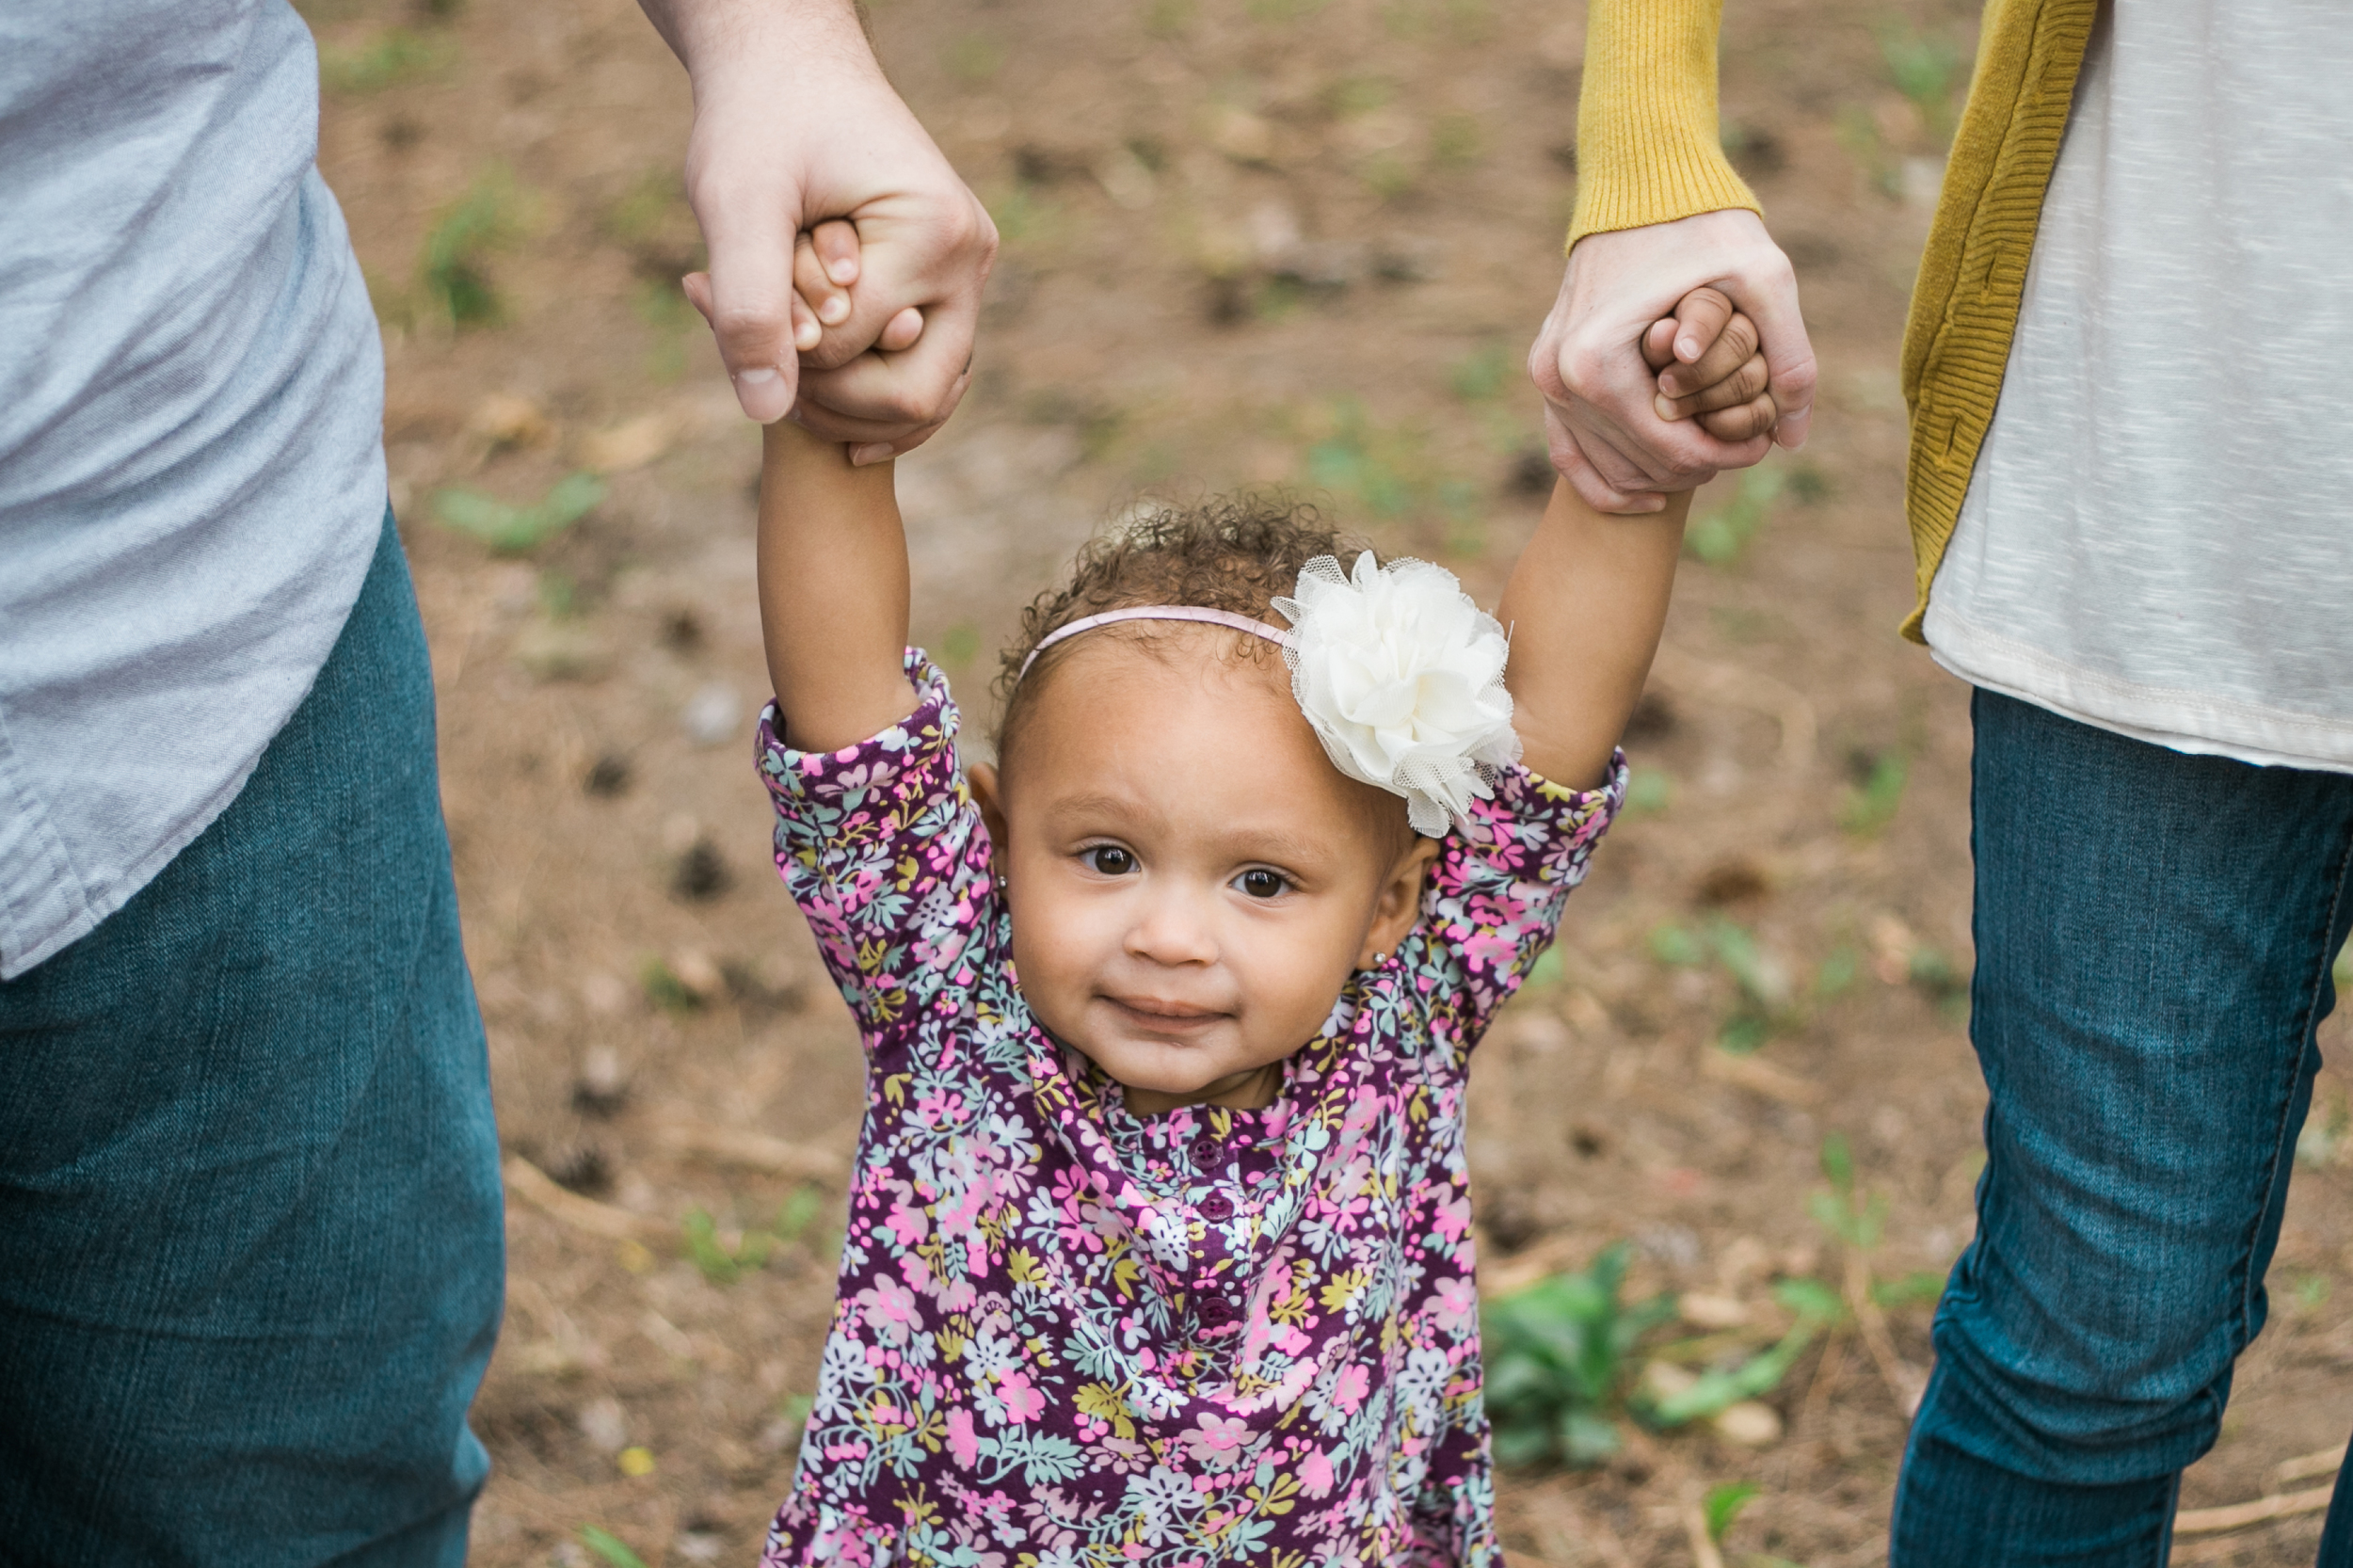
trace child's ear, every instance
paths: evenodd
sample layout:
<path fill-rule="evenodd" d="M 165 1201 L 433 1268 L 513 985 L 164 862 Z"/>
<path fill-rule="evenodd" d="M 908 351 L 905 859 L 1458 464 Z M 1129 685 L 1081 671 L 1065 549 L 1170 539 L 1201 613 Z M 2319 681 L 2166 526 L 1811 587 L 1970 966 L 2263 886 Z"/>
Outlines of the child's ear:
<path fill-rule="evenodd" d="M 1003 870 L 1002 857 L 1007 842 L 1007 826 L 1002 806 L 1000 776 L 993 763 L 975 761 L 967 766 L 968 780 L 983 817 L 1000 875 Z"/>
<path fill-rule="evenodd" d="M 1377 897 L 1374 917 L 1355 963 L 1358 969 L 1369 968 L 1393 951 L 1418 920 L 1425 876 L 1438 851 L 1440 841 L 1417 835 L 1412 845 L 1393 866 Z"/>

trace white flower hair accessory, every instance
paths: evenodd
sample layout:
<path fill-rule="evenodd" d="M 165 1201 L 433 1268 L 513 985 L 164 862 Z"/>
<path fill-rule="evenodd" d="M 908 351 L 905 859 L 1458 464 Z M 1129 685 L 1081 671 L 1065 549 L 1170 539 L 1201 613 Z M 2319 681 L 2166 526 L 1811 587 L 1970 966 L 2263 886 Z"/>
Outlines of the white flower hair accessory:
<path fill-rule="evenodd" d="M 1509 642 L 1503 627 L 1462 591 L 1455 574 L 1432 563 L 1403 558 L 1379 568 L 1369 550 L 1346 574 L 1333 556 L 1317 557 L 1302 570 L 1295 596 L 1272 602 L 1293 625 L 1285 651 L 1297 701 L 1341 773 L 1404 797 L 1416 833 L 1442 837 L 1450 822 L 1465 822 L 1470 800 L 1489 797 L 1496 772 L 1519 759 L 1522 745 L 1512 724 L 1513 703 L 1503 681 Z"/>

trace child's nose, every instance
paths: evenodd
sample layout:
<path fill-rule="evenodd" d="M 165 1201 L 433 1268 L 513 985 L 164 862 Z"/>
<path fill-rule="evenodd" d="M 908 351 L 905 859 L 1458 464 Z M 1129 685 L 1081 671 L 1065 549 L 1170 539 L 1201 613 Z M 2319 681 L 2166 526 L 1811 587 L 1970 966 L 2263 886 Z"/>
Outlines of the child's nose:
<path fill-rule="evenodd" d="M 1130 929 L 1126 946 L 1129 954 L 1157 964 L 1173 966 L 1215 963 L 1219 951 L 1209 903 L 1181 888 L 1169 888 L 1156 893 Z"/>

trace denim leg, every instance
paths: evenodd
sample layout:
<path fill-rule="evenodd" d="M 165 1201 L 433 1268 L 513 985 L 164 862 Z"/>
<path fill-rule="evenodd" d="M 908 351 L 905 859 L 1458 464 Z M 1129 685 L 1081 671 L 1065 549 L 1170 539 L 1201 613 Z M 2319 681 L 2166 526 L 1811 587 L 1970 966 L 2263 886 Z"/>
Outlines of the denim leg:
<path fill-rule="evenodd" d="M 0 989 L 0 1559 L 33 1568 L 287 1568 L 328 1562 L 371 1568 L 458 1568 L 488 1458 L 464 1423 L 495 1336 L 502 1298 L 503 1232 L 485 1045 L 459 938 L 435 766 L 431 676 L 406 567 L 388 518 L 376 560 L 333 654 L 232 805 L 149 886 L 88 936 Z"/>
<path fill-rule="evenodd" d="M 2235 1357 L 2264 1325 L 2265 1285 L 2318 1056 L 2313 1035 L 2334 1001 L 2329 968 L 2352 920 L 2353 776 L 2249 765 L 2141 744 L 1982 690 L 1974 696 L 1973 849 L 1977 863 L 1972 1033 L 1991 1094 L 1977 1237 L 1956 1265 L 1934 1326 L 1938 1368 L 1915 1422 L 1896 1502 L 1895 1568 L 2070 1564 L 2152 1568 L 2165 1561 L 2178 1473 L 2215 1441 Z"/>

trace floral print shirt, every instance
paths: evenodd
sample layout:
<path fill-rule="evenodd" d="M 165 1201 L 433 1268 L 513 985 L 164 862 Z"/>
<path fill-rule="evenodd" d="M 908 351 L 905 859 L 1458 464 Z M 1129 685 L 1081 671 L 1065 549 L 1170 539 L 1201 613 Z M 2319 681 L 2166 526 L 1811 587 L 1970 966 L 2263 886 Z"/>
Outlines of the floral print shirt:
<path fill-rule="evenodd" d="M 1464 1113 L 1467 1055 L 1554 930 L 1624 792 L 1623 760 L 1604 792 L 1570 792 L 1513 767 L 1441 847 L 1417 928 L 1388 960 L 1351 977 L 1320 1034 L 1290 1058 L 1278 1099 L 1256 1112 L 1194 1107 L 1142 1117 L 1125 1109 L 1120 1087 L 1034 1023 L 1012 973 L 1009 911 L 993 886 L 990 844 L 956 757 L 957 714 L 940 672 L 910 649 L 919 707 L 870 741 L 828 754 L 789 749 L 771 707 L 759 729 L 760 765 L 778 810 L 775 857 L 860 1027 L 870 1068 L 836 1306 L 792 1489 L 775 1520 L 762 1564 L 1020 1568 L 1499 1564 L 1481 1378 Z"/>

